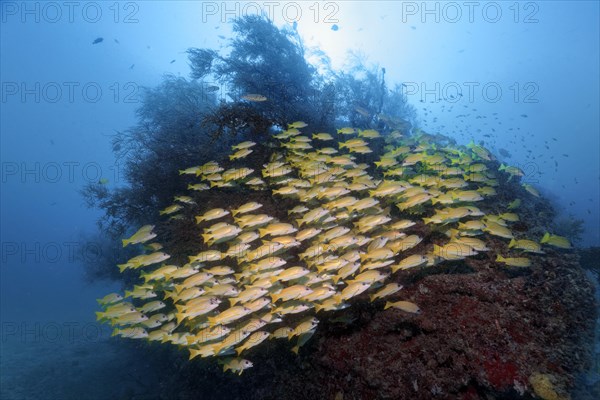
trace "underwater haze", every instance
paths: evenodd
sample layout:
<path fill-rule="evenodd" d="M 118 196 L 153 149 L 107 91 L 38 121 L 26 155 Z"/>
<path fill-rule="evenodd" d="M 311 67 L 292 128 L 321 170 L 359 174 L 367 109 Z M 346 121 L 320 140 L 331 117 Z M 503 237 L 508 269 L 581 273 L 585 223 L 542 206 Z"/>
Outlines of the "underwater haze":
<path fill-rule="evenodd" d="M 506 398 L 587 399 L 600 395 L 600 326 L 597 322 L 600 267 L 600 2 L 588 1 L 441 2 L 437 1 L 225 2 L 151 1 L 101 2 L 5 2 L 0 2 L 0 156 L 1 160 L 0 397 L 4 399 L 218 399 Z M 110 306 L 129 302 L 144 313 L 110 315 Z M 211 296 L 213 308 L 198 310 L 197 300 Z M 168 258 L 150 258 L 162 251 Z M 154 314 L 156 325 L 145 324 Z"/>

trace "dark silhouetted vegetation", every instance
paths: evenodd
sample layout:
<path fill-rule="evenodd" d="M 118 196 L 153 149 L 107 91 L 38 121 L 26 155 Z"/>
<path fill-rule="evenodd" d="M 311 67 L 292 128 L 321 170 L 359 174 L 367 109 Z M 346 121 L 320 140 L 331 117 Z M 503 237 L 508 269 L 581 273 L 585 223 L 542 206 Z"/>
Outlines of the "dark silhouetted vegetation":
<path fill-rule="evenodd" d="M 159 210 L 171 204 L 175 195 L 182 194 L 186 189 L 187 181 L 177 170 L 224 158 L 232 144 L 246 139 L 266 141 L 273 127 L 285 127 L 287 123 L 299 120 L 307 122 L 313 131 L 332 131 L 335 127 L 350 125 L 362 128 L 397 129 L 408 131 L 416 111 L 407 103 L 399 85 L 389 91 L 385 78 L 385 69 L 377 66 L 368 67 L 364 59 L 353 55 L 350 69 L 345 72 L 332 71 L 326 54 L 314 49 L 306 49 L 296 31 L 288 28 L 279 29 L 268 19 L 258 16 L 245 16 L 233 22 L 234 37 L 222 53 L 209 49 L 192 48 L 188 50 L 191 79 L 166 75 L 160 85 L 145 90 L 137 115 L 138 124 L 113 136 L 112 147 L 123 174 L 116 187 L 100 184 L 89 184 L 81 190 L 87 206 L 101 209 L 104 213 L 98 222 L 103 243 L 111 237 L 115 243 L 130 230 L 144 224 L 157 223 Z M 112 253 L 101 259 L 99 265 L 90 266 L 91 276 L 102 278 L 116 278 L 107 269 L 115 271 L 114 258 L 124 259 L 119 246 L 107 245 L 106 251 Z M 263 102 L 252 102 L 243 98 L 249 94 L 260 94 L 268 99 Z M 314 65 L 306 60 L 310 58 L 318 63 Z M 206 81 L 215 82 L 208 87 Z"/>

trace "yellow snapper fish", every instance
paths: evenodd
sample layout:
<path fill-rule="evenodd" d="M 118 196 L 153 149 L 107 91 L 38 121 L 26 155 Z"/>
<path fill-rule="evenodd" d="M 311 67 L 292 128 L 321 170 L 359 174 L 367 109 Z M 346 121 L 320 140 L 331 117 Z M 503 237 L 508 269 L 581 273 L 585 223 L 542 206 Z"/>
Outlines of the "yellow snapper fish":
<path fill-rule="evenodd" d="M 521 204 L 521 199 L 514 199 L 514 200 L 510 202 L 506 208 L 507 208 L 510 210 L 514 210 L 518 208 Z"/>
<path fill-rule="evenodd" d="M 298 129 L 303 128 L 308 126 L 308 124 L 302 121 L 296 121 L 288 125 L 288 129 Z"/>
<path fill-rule="evenodd" d="M 469 148 L 479 157 L 484 160 L 491 161 L 492 159 L 491 153 L 486 149 L 482 146 L 476 145 L 473 141 L 466 146 Z"/>
<path fill-rule="evenodd" d="M 313 336 L 316 330 L 317 329 L 313 329 L 298 335 L 298 339 L 295 346 L 290 350 L 296 354 L 300 353 L 299 352 L 299 349 L 305 344 L 307 343 L 309 339 Z"/>
<path fill-rule="evenodd" d="M 134 257 L 125 263 L 117 265 L 121 273 L 126 269 L 131 268 L 138 268 L 162 262 L 170 258 L 170 255 L 162 252 L 157 252 L 146 255 L 142 255 Z"/>
<path fill-rule="evenodd" d="M 315 329 L 319 322 L 316 317 L 309 317 L 300 322 L 292 331 L 288 333 L 288 339 L 291 339 L 292 337 L 301 335 Z"/>
<path fill-rule="evenodd" d="M 346 127 L 338 129 L 337 128 L 337 133 L 339 134 L 348 135 L 356 133 L 356 129 L 351 127 Z"/>
<path fill-rule="evenodd" d="M 396 293 L 401 290 L 404 286 L 397 284 L 399 283 L 389 283 L 375 293 L 370 295 L 370 301 L 372 302 L 378 299 L 389 296 Z"/>
<path fill-rule="evenodd" d="M 569 249 L 572 247 L 568 239 L 564 237 L 556 235 L 553 235 L 548 232 L 546 232 L 542 238 L 540 242 L 540 243 L 545 244 L 547 244 L 564 249 Z"/>
<path fill-rule="evenodd" d="M 291 267 L 284 270 L 279 273 L 271 278 L 271 282 L 275 282 L 279 281 L 284 282 L 300 278 L 310 273 L 309 269 L 299 266 L 294 266 L 296 267 Z"/>
<path fill-rule="evenodd" d="M 136 311 L 120 315 L 111 320 L 112 325 L 132 325 L 139 324 L 143 322 L 148 320 L 148 317 L 144 314 Z"/>
<path fill-rule="evenodd" d="M 253 152 L 253 150 L 248 148 L 243 149 L 239 150 L 238 151 L 231 155 L 229 157 L 230 160 L 236 160 L 241 159 L 246 157 Z"/>
<path fill-rule="evenodd" d="M 254 170 L 250 168 L 240 168 L 238 169 L 230 169 L 222 173 L 222 180 L 225 182 L 240 180 L 244 179 L 246 177 L 254 172 Z"/>
<path fill-rule="evenodd" d="M 499 168 L 500 171 L 503 171 L 509 174 L 511 179 L 514 176 L 524 176 L 524 172 L 520 169 L 517 167 L 512 166 L 508 166 L 504 164 L 502 164 Z"/>
<path fill-rule="evenodd" d="M 486 225 L 484 229 L 483 230 L 495 236 L 498 236 L 504 238 L 511 239 L 514 237 L 511 231 L 507 228 L 496 222 L 489 221 L 484 224 Z"/>
<path fill-rule="evenodd" d="M 379 132 L 373 129 L 370 129 L 366 130 L 360 130 L 358 134 L 359 137 L 370 138 L 368 139 L 380 138 L 381 136 Z"/>
<path fill-rule="evenodd" d="M 111 336 L 121 336 L 127 338 L 135 339 L 148 338 L 148 332 L 144 328 L 140 327 L 132 327 L 130 328 L 118 329 L 114 329 Z"/>
<path fill-rule="evenodd" d="M 203 215 L 195 217 L 196 221 L 198 224 L 205 221 L 208 221 L 224 217 L 224 216 L 229 215 L 229 211 L 220 208 L 216 208 L 208 211 L 203 214 Z"/>
<path fill-rule="evenodd" d="M 106 320 L 110 320 L 129 313 L 135 312 L 136 308 L 130 303 L 118 303 L 115 307 L 109 308 L 102 312 L 96 312 L 96 319 L 99 321 Z"/>
<path fill-rule="evenodd" d="M 244 370 L 248 369 L 253 367 L 253 363 L 249 360 L 238 358 L 232 358 L 221 362 L 223 365 L 223 372 L 230 370 L 235 373 L 242 374 Z M 257 101 L 264 101 L 262 100 L 254 100 Z"/>
<path fill-rule="evenodd" d="M 126 239 L 122 239 L 122 243 L 123 247 L 128 246 L 126 245 L 133 244 L 144 243 L 158 236 L 154 232 L 153 234 L 154 225 L 144 225 L 136 232 L 130 237 Z"/>
<path fill-rule="evenodd" d="M 456 242 L 464 244 L 472 248 L 476 251 L 488 251 L 490 250 L 483 241 L 476 238 L 468 237 L 463 237 L 461 236 L 454 239 L 454 242 Z"/>
<path fill-rule="evenodd" d="M 506 258 L 499 254 L 498 254 L 496 259 L 496 263 L 497 262 L 503 263 L 510 266 L 521 267 L 528 267 L 532 264 L 530 259 L 521 257 L 517 258 Z"/>
<path fill-rule="evenodd" d="M 193 205 L 196 204 L 194 200 L 189 196 L 175 196 L 173 200 L 178 201 L 182 203 L 189 204 Z"/>
<path fill-rule="evenodd" d="M 534 196 L 539 198 L 540 196 L 540 195 L 539 191 L 532 186 L 532 185 L 524 183 L 522 185 L 525 190 Z"/>
<path fill-rule="evenodd" d="M 315 139 L 323 141 L 326 141 L 333 140 L 333 137 L 328 133 L 317 133 L 312 135 L 312 138 Z"/>
<path fill-rule="evenodd" d="M 350 284 L 342 290 L 342 292 L 337 294 L 333 296 L 333 301 L 338 305 L 343 303 L 344 301 L 359 295 L 365 291 L 370 288 L 372 282 L 358 281 Z"/>
<path fill-rule="evenodd" d="M 386 302 L 385 307 L 384 305 L 384 310 L 386 310 L 390 308 L 394 308 L 410 313 L 416 314 L 420 314 L 421 312 L 420 308 L 414 303 L 406 301 L 398 301 L 396 302 Z"/>
<path fill-rule="evenodd" d="M 255 202 L 250 202 L 244 204 L 238 208 L 233 210 L 232 209 L 232 214 L 235 218 L 236 215 L 245 213 L 253 211 L 258 209 L 262 207 L 263 205 L 259 203 Z"/>
<path fill-rule="evenodd" d="M 262 288 L 257 287 L 255 288 L 248 288 L 240 292 L 237 297 L 231 298 L 229 299 L 232 306 L 235 306 L 238 302 L 244 303 L 252 301 L 257 299 L 268 293 L 268 289 Z"/>
<path fill-rule="evenodd" d="M 209 326 L 221 325 L 225 325 L 231 322 L 239 319 L 249 314 L 252 311 L 246 307 L 242 306 L 234 306 L 224 311 L 213 317 L 208 317 Z"/>
<path fill-rule="evenodd" d="M 261 343 L 269 337 L 271 333 L 264 331 L 257 331 L 250 335 L 241 346 L 237 347 L 235 350 L 238 356 L 244 351 L 257 345 Z"/>
<path fill-rule="evenodd" d="M 223 255 L 220 251 L 216 250 L 210 250 L 202 252 L 201 252 L 194 256 L 188 256 L 189 261 L 192 262 L 199 262 L 218 261 L 222 259 Z"/>
<path fill-rule="evenodd" d="M 252 147 L 256 145 L 256 143 L 251 141 L 245 141 L 231 147 L 235 150 L 240 150 Z"/>
<path fill-rule="evenodd" d="M 262 237 L 269 235 L 274 236 L 287 235 L 295 232 L 298 230 L 294 226 L 288 223 L 272 223 L 263 228 L 259 228 L 259 236 Z"/>
<path fill-rule="evenodd" d="M 242 216 L 235 218 L 235 222 L 243 229 L 251 227 L 255 227 L 257 226 L 266 224 L 272 221 L 274 218 L 269 216 L 265 214 L 257 214 L 259 215 L 251 214 L 247 214 Z"/>
<path fill-rule="evenodd" d="M 123 298 L 120 294 L 116 293 L 111 293 L 98 300 L 97 298 L 97 302 L 101 305 L 105 306 L 114 303 L 120 302 Z"/>
<path fill-rule="evenodd" d="M 271 294 L 272 302 L 275 303 L 280 300 L 286 301 L 300 298 L 305 296 L 313 292 L 313 291 L 310 287 L 302 285 L 292 285 L 294 286 L 287 287 L 281 290 L 280 292 Z"/>
<path fill-rule="evenodd" d="M 443 246 L 434 245 L 433 254 L 446 260 L 460 260 L 465 258 L 469 256 L 473 256 L 479 254 L 473 248 L 465 244 L 458 242 L 451 242 Z"/>
<path fill-rule="evenodd" d="M 144 304 L 141 308 L 140 306 L 139 311 L 145 314 L 159 310 L 167 306 L 164 302 L 160 301 L 156 300 L 158 301 L 154 301 Z"/>
<path fill-rule="evenodd" d="M 235 237 L 242 232 L 242 229 L 236 226 L 232 225 L 228 225 L 218 229 L 211 232 L 202 234 L 204 242 L 210 245 L 214 243 L 218 243 L 225 240 L 229 240 Z"/>
<path fill-rule="evenodd" d="M 544 253 L 541 249 L 541 245 L 534 241 L 525 239 L 519 239 L 519 240 L 512 238 L 508 246 L 510 248 L 516 248 L 527 252 L 543 254 Z"/>
<path fill-rule="evenodd" d="M 167 207 L 159 212 L 160 215 L 168 215 L 173 214 L 182 209 L 183 208 L 181 205 L 177 204 L 173 204 L 173 205 Z"/>
<path fill-rule="evenodd" d="M 272 312 L 280 316 L 300 313 L 312 308 L 311 303 L 295 300 L 285 302 L 280 305 L 272 310 Z"/>
<path fill-rule="evenodd" d="M 391 269 L 393 274 L 399 270 L 403 270 L 426 265 L 428 262 L 428 257 L 423 255 L 415 254 L 401 260 L 398 264 L 392 265 Z"/>

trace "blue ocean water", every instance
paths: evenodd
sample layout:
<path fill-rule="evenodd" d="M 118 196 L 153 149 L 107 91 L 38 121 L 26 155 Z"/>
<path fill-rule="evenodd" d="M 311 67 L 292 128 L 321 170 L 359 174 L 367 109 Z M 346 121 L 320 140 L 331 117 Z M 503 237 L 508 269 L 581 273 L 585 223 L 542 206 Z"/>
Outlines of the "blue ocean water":
<path fill-rule="evenodd" d="M 109 398 L 114 395 L 131 398 L 152 392 L 152 386 L 138 383 L 159 374 L 150 367 L 123 374 L 128 364 L 110 340 L 110 329 L 95 322 L 96 299 L 121 288 L 118 282 L 85 280 L 84 266 L 98 258 L 97 221 L 103 211 L 86 207 L 80 191 L 86 184 L 102 181 L 112 189 L 126 184 L 124 166 L 111 151 L 112 135 L 135 125 L 144 88 L 156 87 L 166 74 L 189 78 L 190 70 L 186 50 L 192 46 L 227 52 L 228 39 L 233 37 L 231 18 L 262 12 L 278 26 L 295 30 L 309 49 L 319 49 L 329 56 L 333 69 L 342 70 L 354 56 L 384 68 L 386 83 L 400 85 L 409 103 L 416 108 L 416 124 L 424 131 L 452 136 L 460 144 L 482 141 L 501 160 L 525 171 L 522 181 L 533 185 L 553 202 L 562 221 L 582 220 L 583 232 L 577 247 L 600 246 L 600 82 L 599 3 L 590 1 L 516 2 L 409 2 L 405 1 L 308 3 L 280 2 L 27 2 L 5 1 L 0 4 L 1 99 L 0 122 L 1 188 L 0 196 L 1 244 L 0 293 L 1 399 Z M 65 369 L 72 369 L 78 378 L 65 379 Z M 122 388 L 111 384 L 119 376 Z M 226 93 L 217 92 L 218 97 L 228 101 Z"/>

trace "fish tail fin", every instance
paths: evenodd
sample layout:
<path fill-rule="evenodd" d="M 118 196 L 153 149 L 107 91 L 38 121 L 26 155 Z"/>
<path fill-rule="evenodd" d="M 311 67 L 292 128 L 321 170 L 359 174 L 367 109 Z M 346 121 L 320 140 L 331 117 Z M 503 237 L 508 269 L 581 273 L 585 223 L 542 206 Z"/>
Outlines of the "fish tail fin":
<path fill-rule="evenodd" d="M 343 300 L 341 294 L 337 294 L 333 296 L 333 298 L 335 302 L 337 305 L 341 304 Z"/>
<path fill-rule="evenodd" d="M 290 350 L 297 355 L 298 355 L 300 347 L 301 346 L 297 345 L 295 346 Z"/>
<path fill-rule="evenodd" d="M 272 302 L 273 304 L 277 302 L 280 298 L 280 296 L 276 294 L 272 294 L 271 296 Z"/>
<path fill-rule="evenodd" d="M 371 294 L 370 296 L 369 294 L 370 302 L 374 302 L 372 301 L 376 300 L 376 294 Z M 393 270 L 392 272 L 394 272 Z"/>
<path fill-rule="evenodd" d="M 204 219 L 200 216 L 196 216 L 195 218 L 196 222 L 196 224 L 198 224 L 202 222 L 203 220 Z"/>
<path fill-rule="evenodd" d="M 191 360 L 199 355 L 200 351 L 195 349 L 189 349 L 190 353 L 189 360 Z"/>
<path fill-rule="evenodd" d="M 105 313 L 103 312 L 98 312 L 94 313 L 96 314 L 96 320 L 99 321 L 103 320 L 105 317 Z"/>
<path fill-rule="evenodd" d="M 115 330 L 114 328 L 111 334 L 111 337 L 117 336 L 119 332 L 119 329 L 115 328 Z"/>
<path fill-rule="evenodd" d="M 128 264 L 117 264 L 118 269 L 119 267 L 119 272 L 122 273 L 123 273 L 124 270 L 128 268 Z"/>
<path fill-rule="evenodd" d="M 429 224 L 433 222 L 432 219 L 433 218 L 429 218 L 425 217 L 426 218 L 422 218 L 422 219 L 425 224 Z"/>
<path fill-rule="evenodd" d="M 392 303 L 388 301 L 387 301 L 384 307 L 384 310 L 386 310 L 390 308 L 391 306 L 392 308 Z"/>
<path fill-rule="evenodd" d="M 498 254 L 496 258 L 496 261 L 499 262 L 504 262 L 505 260 L 505 259 L 502 255 Z"/>
<path fill-rule="evenodd" d="M 301 227 L 304 221 L 303 219 L 296 219 L 296 221 L 298 225 L 298 227 Z"/>
<path fill-rule="evenodd" d="M 516 240 L 513 238 L 512 238 L 508 246 L 510 248 L 514 247 L 516 244 Z"/>
<path fill-rule="evenodd" d="M 342 278 L 338 275 L 336 275 L 332 277 L 332 279 L 337 286 L 338 281 Z"/>
<path fill-rule="evenodd" d="M 238 280 L 238 282 L 243 278 L 243 274 L 241 273 L 235 273 L 233 274 L 237 282 Z"/>
<path fill-rule="evenodd" d="M 179 171 L 179 175 L 182 175 L 186 172 L 183 170 L 179 170 L 178 173 Z"/>
<path fill-rule="evenodd" d="M 124 298 L 130 297 L 133 293 L 133 291 L 129 291 L 127 290 L 126 289 Z"/>
<path fill-rule="evenodd" d="M 240 300 L 241 299 L 235 298 L 229 298 L 231 307 L 235 306 Z"/>
<path fill-rule="evenodd" d="M 122 246 L 125 247 L 131 242 L 127 239 L 122 239 Z"/>
<path fill-rule="evenodd" d="M 211 327 L 216 325 L 216 318 L 214 317 L 207 317 L 208 322 Z M 215 350 L 215 354 L 217 353 Z"/>
<path fill-rule="evenodd" d="M 178 326 L 180 324 L 181 324 L 182 321 L 187 318 L 187 316 L 186 314 L 182 312 L 178 312 L 177 314 L 176 312 L 176 318 Z"/>
<path fill-rule="evenodd" d="M 541 243 L 545 243 L 549 241 L 550 237 L 550 233 L 548 232 L 546 232 L 540 242 Z"/>
<path fill-rule="evenodd" d="M 258 229 L 259 233 L 259 237 L 261 237 L 261 238 L 267 235 L 268 233 L 267 229 L 265 228 L 260 228 Z"/>
<path fill-rule="evenodd" d="M 209 242 L 211 237 L 212 236 L 208 233 L 204 234 L 201 234 L 202 237 L 204 242 L 208 244 L 210 244 Z"/>

